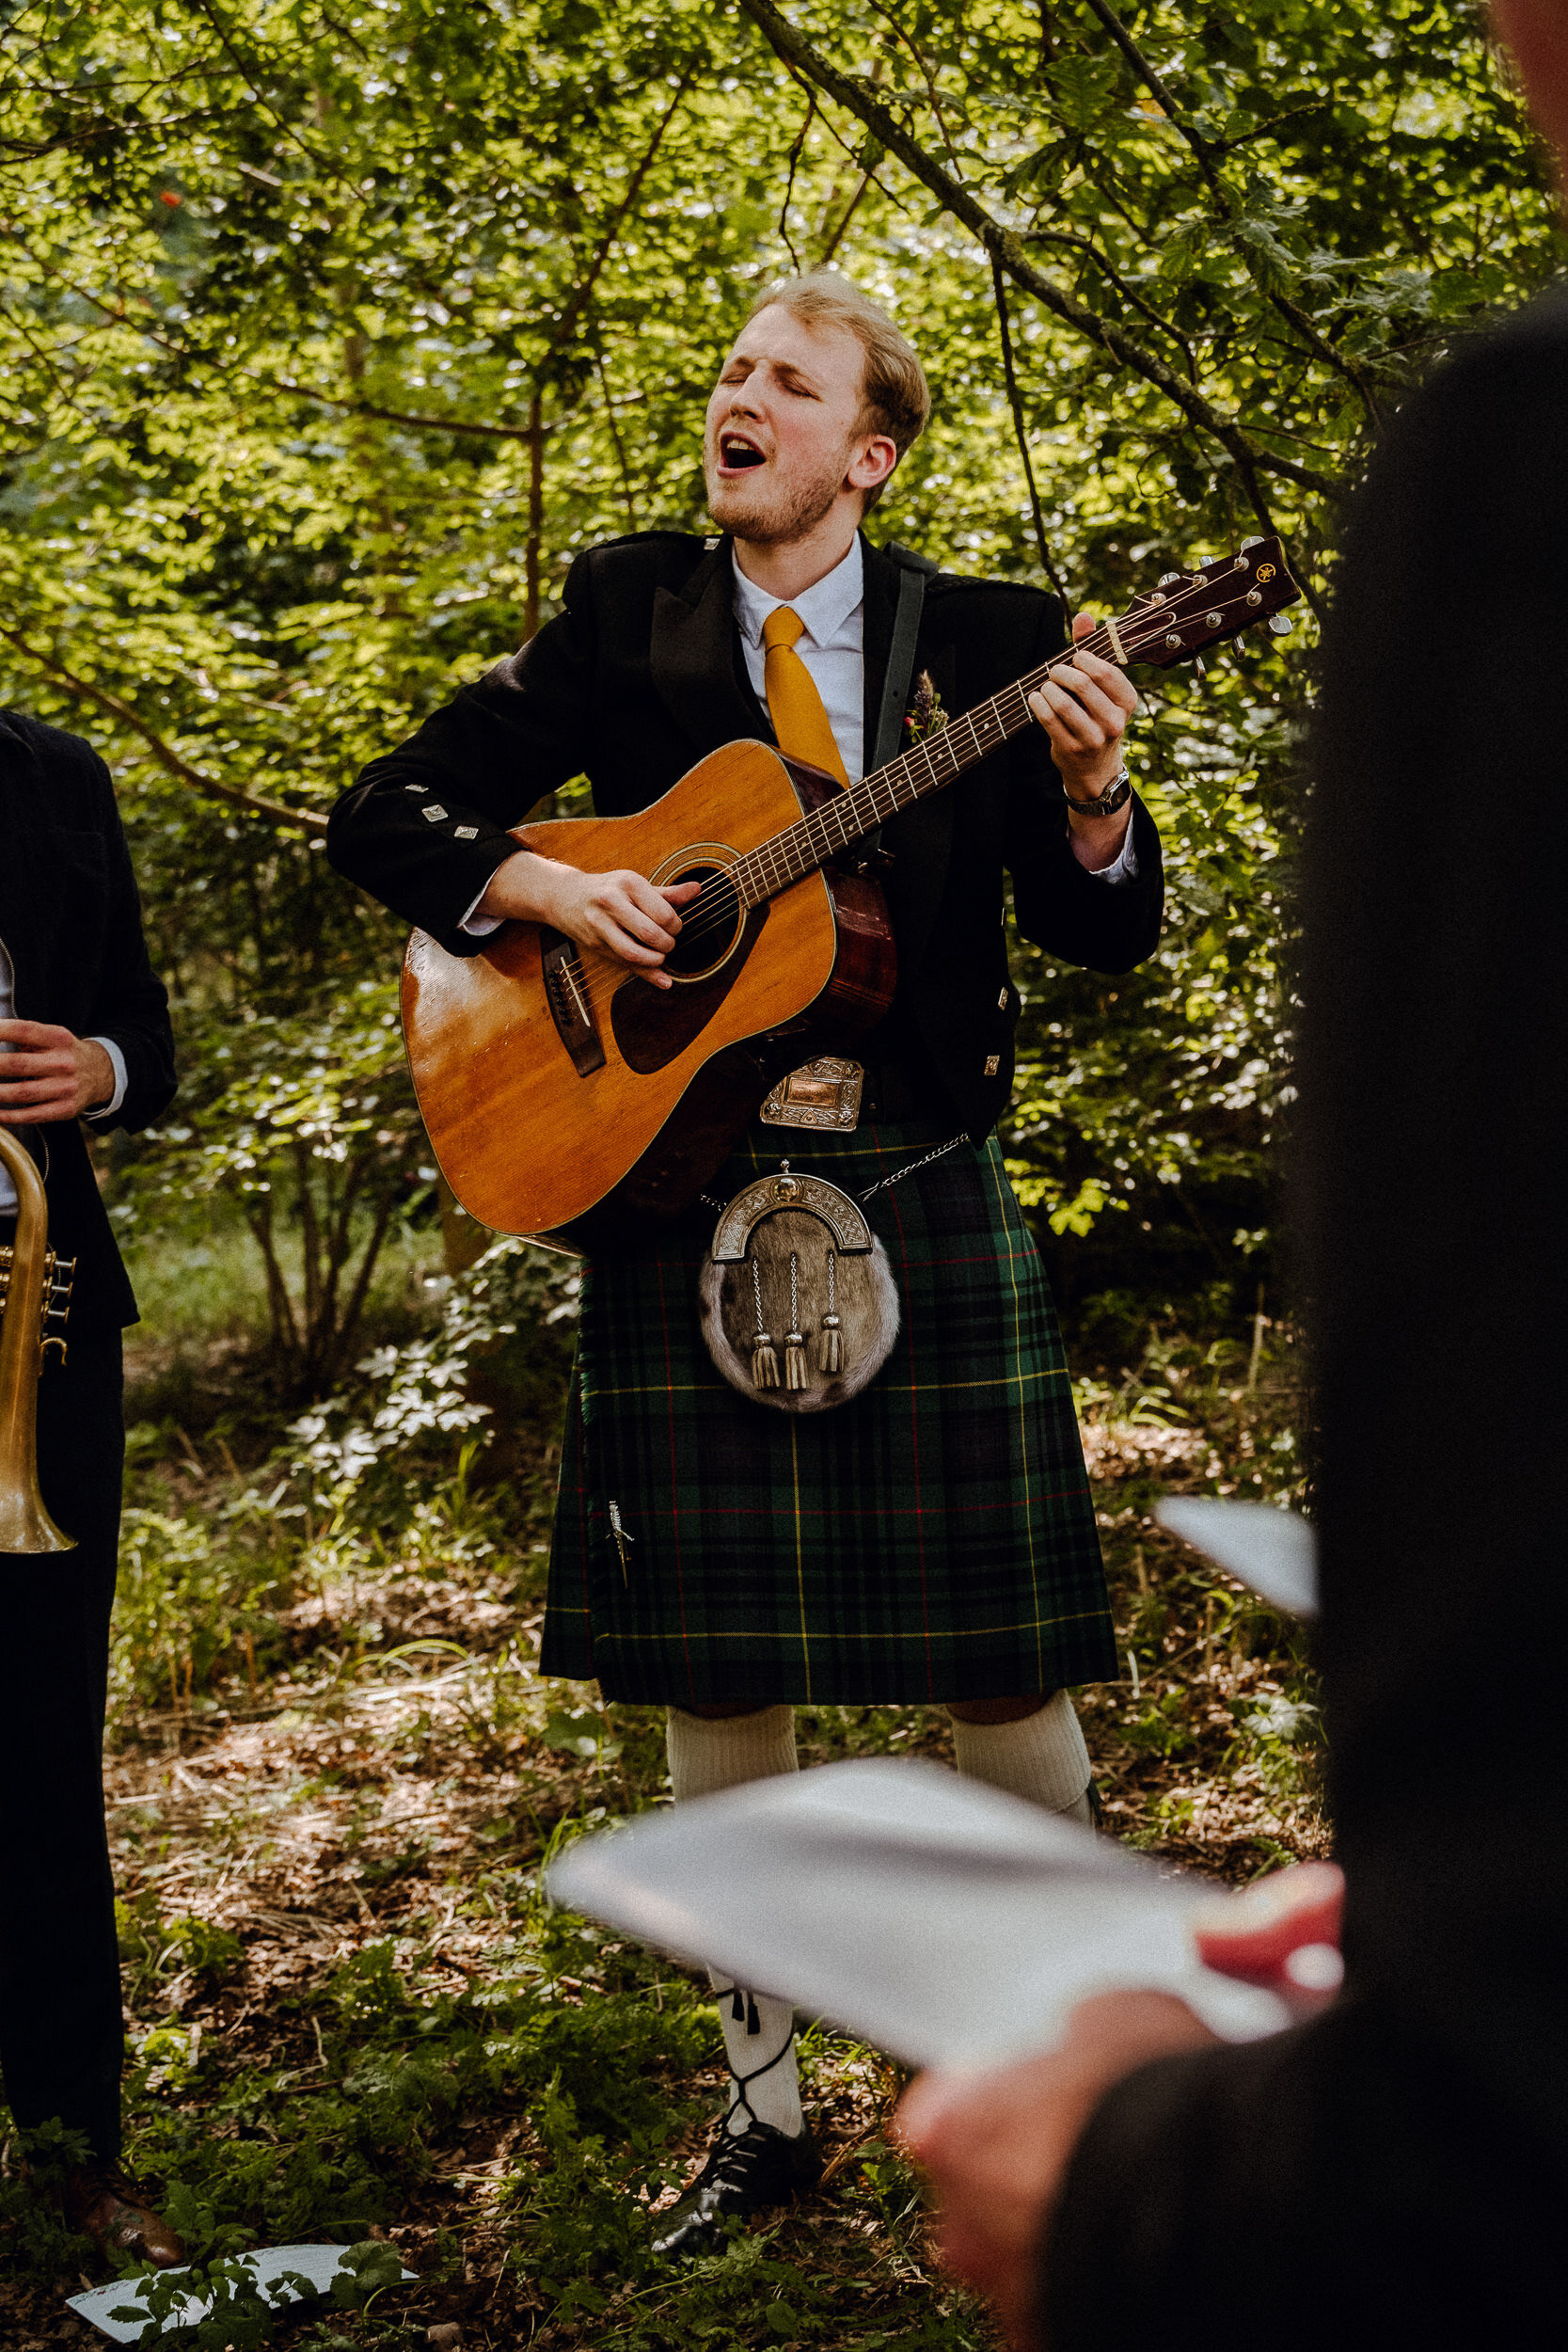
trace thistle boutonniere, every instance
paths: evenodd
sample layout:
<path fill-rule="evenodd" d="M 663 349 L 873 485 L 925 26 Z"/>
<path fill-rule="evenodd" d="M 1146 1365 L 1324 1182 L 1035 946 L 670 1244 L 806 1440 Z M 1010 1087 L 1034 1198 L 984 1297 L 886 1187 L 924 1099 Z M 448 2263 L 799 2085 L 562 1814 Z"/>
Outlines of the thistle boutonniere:
<path fill-rule="evenodd" d="M 942 731 L 949 725 L 949 719 L 928 670 L 922 670 L 915 682 L 910 708 L 905 715 L 904 724 L 911 747 Z"/>

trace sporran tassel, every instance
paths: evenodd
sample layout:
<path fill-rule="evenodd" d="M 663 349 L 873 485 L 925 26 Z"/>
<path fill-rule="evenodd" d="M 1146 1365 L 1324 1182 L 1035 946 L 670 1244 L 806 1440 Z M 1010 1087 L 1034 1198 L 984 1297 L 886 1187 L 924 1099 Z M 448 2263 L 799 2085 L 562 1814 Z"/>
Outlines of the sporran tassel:
<path fill-rule="evenodd" d="M 802 1391 L 808 1386 L 808 1378 L 804 1335 L 799 1327 L 799 1262 L 797 1253 L 790 1254 L 790 1305 L 791 1327 L 786 1335 L 785 1355 L 785 1387 L 791 1391 Z"/>
<path fill-rule="evenodd" d="M 842 1371 L 841 1322 L 836 1311 L 836 1254 L 831 1248 L 828 1253 L 828 1310 L 823 1318 L 821 1327 L 820 1367 L 823 1374 L 830 1376 L 838 1375 Z"/>
<path fill-rule="evenodd" d="M 753 1385 L 759 1389 L 776 1389 L 780 1382 L 779 1365 L 776 1352 L 764 1320 L 759 1269 L 753 1257 L 751 1262 L 756 1314 L 756 1330 L 752 1352 L 752 1376 Z"/>

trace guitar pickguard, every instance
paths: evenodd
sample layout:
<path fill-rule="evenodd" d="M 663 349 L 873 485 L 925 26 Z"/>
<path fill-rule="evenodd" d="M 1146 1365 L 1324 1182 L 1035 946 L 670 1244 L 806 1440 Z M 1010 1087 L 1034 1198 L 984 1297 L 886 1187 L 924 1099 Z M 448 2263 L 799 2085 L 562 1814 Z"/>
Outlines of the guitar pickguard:
<path fill-rule="evenodd" d="M 676 1059 L 703 1031 L 733 989 L 768 921 L 769 908 L 767 902 L 750 911 L 732 951 L 721 965 L 705 977 L 663 991 L 638 977 L 623 983 L 611 1000 L 610 1018 L 614 1040 L 628 1068 L 639 1076 L 652 1074 Z"/>

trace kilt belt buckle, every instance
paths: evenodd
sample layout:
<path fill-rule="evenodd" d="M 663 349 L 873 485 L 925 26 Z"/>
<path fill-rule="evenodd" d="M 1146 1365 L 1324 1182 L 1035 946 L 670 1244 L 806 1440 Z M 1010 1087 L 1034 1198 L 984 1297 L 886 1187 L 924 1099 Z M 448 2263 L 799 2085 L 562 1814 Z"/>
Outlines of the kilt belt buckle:
<path fill-rule="evenodd" d="M 760 1118 L 765 1123 L 790 1128 L 851 1132 L 857 1127 L 864 1075 L 863 1067 L 853 1060 L 822 1056 L 787 1073 L 770 1091 L 760 1107 Z"/>

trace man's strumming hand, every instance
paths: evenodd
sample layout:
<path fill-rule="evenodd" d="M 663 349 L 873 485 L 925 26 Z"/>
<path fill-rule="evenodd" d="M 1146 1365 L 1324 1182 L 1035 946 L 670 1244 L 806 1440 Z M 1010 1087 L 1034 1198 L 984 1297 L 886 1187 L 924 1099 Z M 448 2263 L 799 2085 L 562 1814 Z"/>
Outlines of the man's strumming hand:
<path fill-rule="evenodd" d="M 12 1049 L 0 1053 L 0 1123 L 16 1126 L 58 1122 L 80 1116 L 111 1101 L 118 1084 L 114 1067 L 103 1045 L 95 1039 L 80 1039 L 61 1025 L 15 1019 L 0 1021 L 0 1046 Z"/>
<path fill-rule="evenodd" d="M 659 967 L 675 944 L 681 928 L 678 910 L 695 897 L 701 885 L 693 882 L 660 889 L 630 869 L 591 874 L 527 851 L 520 851 L 497 869 L 475 913 L 489 917 L 531 920 L 546 924 L 584 946 L 600 947 L 635 968 L 657 986 L 667 988 L 673 984 Z"/>
<path fill-rule="evenodd" d="M 1101 791 L 1115 780 L 1123 763 L 1123 737 L 1128 720 L 1139 706 L 1139 696 L 1122 670 L 1095 655 L 1079 652 L 1071 662 L 1056 666 L 1041 689 L 1028 697 L 1029 708 L 1051 740 L 1052 755 L 1069 800 L 1069 821 L 1074 853 L 1080 863 L 1094 871 L 1115 863 L 1132 818 L 1130 803 L 1107 818 L 1083 814 L 1071 803 Z M 1092 633 L 1096 625 L 1088 614 L 1077 614 L 1071 625 L 1075 645 Z"/>

